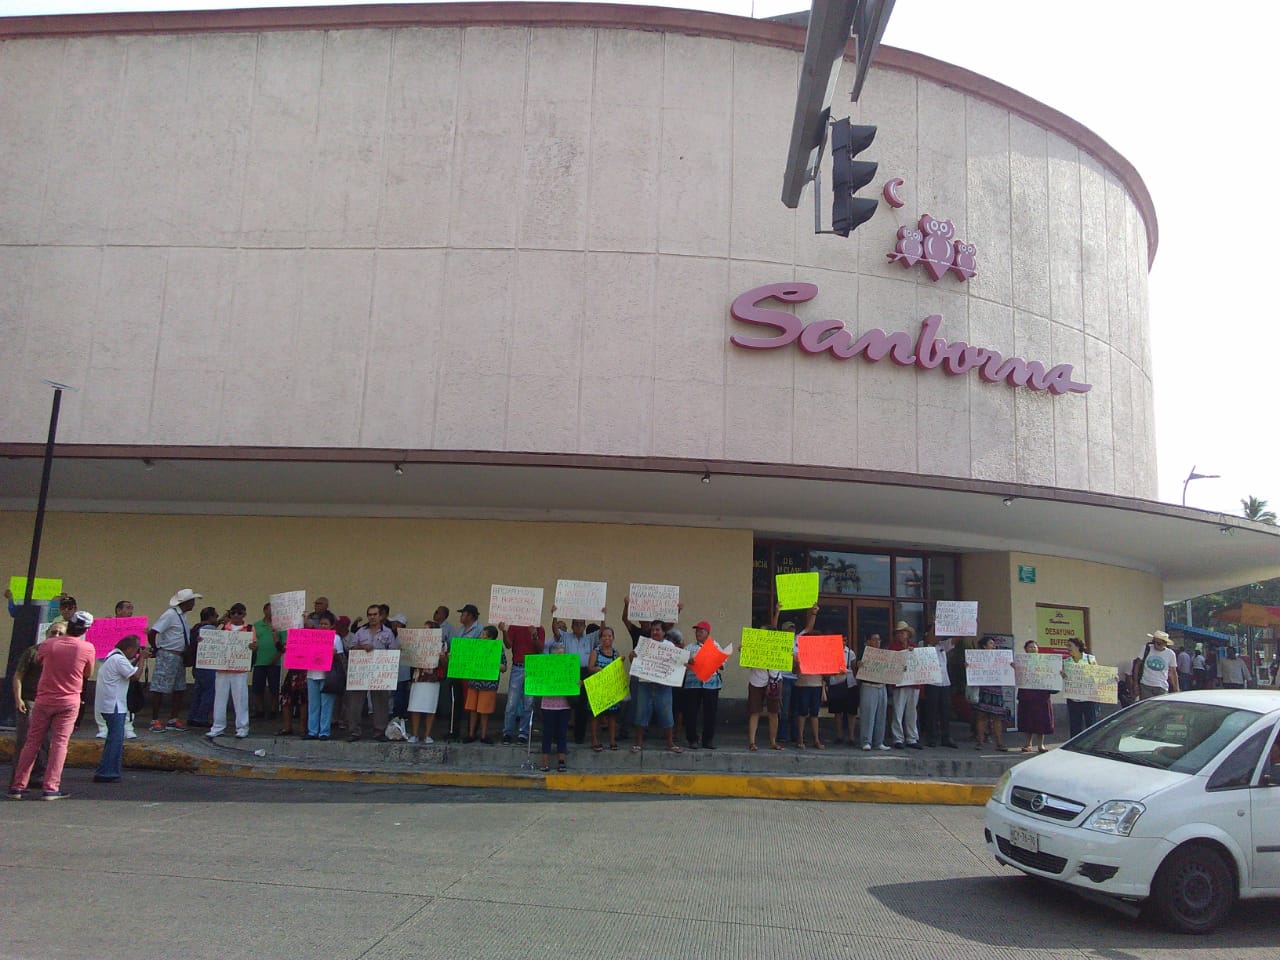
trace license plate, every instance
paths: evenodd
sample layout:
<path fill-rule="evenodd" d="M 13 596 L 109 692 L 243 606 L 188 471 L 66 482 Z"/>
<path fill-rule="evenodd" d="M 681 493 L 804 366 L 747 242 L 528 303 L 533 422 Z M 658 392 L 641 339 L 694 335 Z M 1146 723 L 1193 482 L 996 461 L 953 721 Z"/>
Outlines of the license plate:
<path fill-rule="evenodd" d="M 1039 837 L 1037 833 L 1017 826 L 1010 826 L 1010 841 L 1012 845 L 1031 852 L 1039 852 Z"/>

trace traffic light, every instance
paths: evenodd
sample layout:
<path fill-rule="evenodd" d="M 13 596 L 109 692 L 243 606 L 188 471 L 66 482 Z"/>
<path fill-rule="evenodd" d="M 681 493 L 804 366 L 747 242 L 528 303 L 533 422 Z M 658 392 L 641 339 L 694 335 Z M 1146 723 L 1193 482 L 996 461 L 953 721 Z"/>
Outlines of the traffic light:
<path fill-rule="evenodd" d="M 850 232 L 868 220 L 874 213 L 878 204 L 874 199 L 856 198 L 854 194 L 869 183 L 876 174 L 878 163 L 854 160 L 855 156 L 868 148 L 874 140 L 877 130 L 876 126 L 852 125 L 846 117 L 832 124 L 831 139 L 833 185 L 832 232 L 847 237 Z"/>

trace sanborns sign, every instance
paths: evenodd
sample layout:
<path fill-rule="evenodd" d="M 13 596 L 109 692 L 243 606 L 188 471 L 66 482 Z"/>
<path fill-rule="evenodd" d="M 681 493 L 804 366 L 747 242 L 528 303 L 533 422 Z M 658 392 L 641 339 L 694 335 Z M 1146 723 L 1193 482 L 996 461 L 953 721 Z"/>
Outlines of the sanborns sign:
<path fill-rule="evenodd" d="M 731 342 L 742 348 L 766 350 L 788 346 L 794 342 L 806 353 L 815 354 L 825 351 L 844 361 L 861 355 L 867 362 L 877 362 L 888 356 L 895 364 L 927 370 L 940 369 L 948 375 L 961 375 L 976 370 L 984 381 L 1058 394 L 1088 392 L 1092 385 L 1072 380 L 1073 366 L 1065 363 L 1046 368 L 1043 363 L 1015 357 L 1005 358 L 1001 352 L 960 341 L 950 342 L 937 336 L 943 318 L 937 314 L 925 317 L 915 340 L 906 332 L 887 333 L 877 327 L 855 338 L 840 319 L 817 320 L 806 324 L 794 314 L 758 306 L 770 298 L 786 303 L 804 303 L 818 296 L 818 285 L 800 282 L 761 285 L 735 298 L 731 308 L 732 316 L 741 321 L 775 329 L 778 334 L 770 337 L 731 336 Z"/>

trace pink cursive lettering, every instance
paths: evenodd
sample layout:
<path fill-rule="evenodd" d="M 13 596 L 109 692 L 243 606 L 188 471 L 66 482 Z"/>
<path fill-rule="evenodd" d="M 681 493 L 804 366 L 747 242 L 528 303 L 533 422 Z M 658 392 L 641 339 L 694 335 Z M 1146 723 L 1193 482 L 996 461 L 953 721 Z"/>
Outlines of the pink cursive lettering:
<path fill-rule="evenodd" d="M 841 319 L 816 320 L 806 324 L 792 313 L 759 306 L 770 298 L 786 303 L 804 303 L 816 298 L 819 288 L 811 283 L 793 282 L 764 285 L 743 293 L 732 302 L 730 315 L 743 322 L 773 329 L 777 335 L 766 337 L 731 336 L 731 343 L 746 349 L 774 349 L 796 343 L 800 350 L 811 355 L 826 352 L 843 361 L 860 355 L 868 362 L 877 362 L 888 356 L 895 364 L 927 370 L 941 368 L 945 374 L 958 376 L 976 370 L 983 381 L 1057 394 L 1089 392 L 1091 384 L 1074 381 L 1072 364 L 1058 364 L 1047 369 L 1042 363 L 1015 357 L 1005 358 L 1001 352 L 959 341 L 949 342 L 937 335 L 944 318 L 935 314 L 924 318 L 915 341 L 905 332 L 888 333 L 876 327 L 856 338 Z"/>

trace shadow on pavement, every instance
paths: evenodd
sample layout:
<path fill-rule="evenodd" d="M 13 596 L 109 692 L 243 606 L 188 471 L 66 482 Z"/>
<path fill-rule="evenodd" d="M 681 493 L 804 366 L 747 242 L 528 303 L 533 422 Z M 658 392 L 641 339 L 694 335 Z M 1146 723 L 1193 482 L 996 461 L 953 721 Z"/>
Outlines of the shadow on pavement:
<path fill-rule="evenodd" d="M 867 891 L 887 908 L 909 920 L 995 947 L 1072 951 L 1087 948 L 1099 956 L 1119 960 L 1136 956 L 1128 951 L 1165 948 L 1184 956 L 1198 950 L 1224 950 L 1274 946 L 1280 930 L 1275 901 L 1250 901 L 1239 904 L 1224 928 L 1205 937 L 1174 934 L 1144 916 L 1135 920 L 1050 882 L 1011 872 L 1002 876 L 985 876 L 873 886 Z"/>

